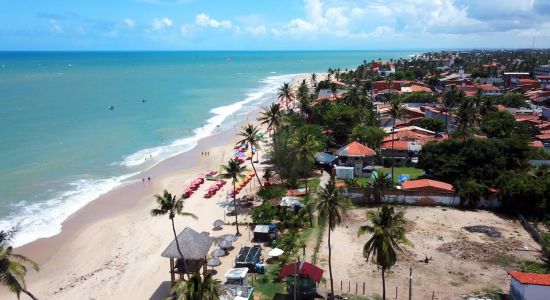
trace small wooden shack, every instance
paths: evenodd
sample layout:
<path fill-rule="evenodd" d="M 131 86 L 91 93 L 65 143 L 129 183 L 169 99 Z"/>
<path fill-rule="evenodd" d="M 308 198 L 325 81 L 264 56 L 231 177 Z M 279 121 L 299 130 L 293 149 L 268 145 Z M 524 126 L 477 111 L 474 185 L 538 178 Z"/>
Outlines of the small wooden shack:
<path fill-rule="evenodd" d="M 206 274 L 207 270 L 207 256 L 213 243 L 213 239 L 206 232 L 200 233 L 188 227 L 187 227 L 176 237 L 183 257 L 180 256 L 175 239 L 174 239 L 162 253 L 160 256 L 170 258 L 170 265 L 171 283 L 175 282 L 175 278 L 176 274 L 180 274 L 180 278 L 183 274 L 199 272 L 203 269 L 203 273 Z"/>

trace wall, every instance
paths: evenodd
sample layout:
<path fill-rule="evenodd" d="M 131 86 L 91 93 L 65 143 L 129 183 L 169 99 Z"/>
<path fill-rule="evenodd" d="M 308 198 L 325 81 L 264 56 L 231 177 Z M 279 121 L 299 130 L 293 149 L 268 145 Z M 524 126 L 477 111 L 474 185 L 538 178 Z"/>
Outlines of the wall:
<path fill-rule="evenodd" d="M 524 285 L 524 296 L 526 300 L 548 300 L 550 297 L 550 286 L 530 285 Z"/>

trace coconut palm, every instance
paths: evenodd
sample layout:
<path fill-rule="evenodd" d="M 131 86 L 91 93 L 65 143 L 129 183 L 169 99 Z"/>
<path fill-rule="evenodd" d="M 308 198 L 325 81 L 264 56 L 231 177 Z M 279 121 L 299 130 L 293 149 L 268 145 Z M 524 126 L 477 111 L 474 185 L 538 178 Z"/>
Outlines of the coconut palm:
<path fill-rule="evenodd" d="M 309 133 L 303 130 L 301 130 L 292 136 L 290 141 L 290 145 L 293 150 L 295 156 L 297 161 L 301 161 L 304 165 L 303 175 L 304 175 L 306 195 L 308 192 L 308 175 L 308 168 L 310 164 L 314 161 L 315 154 L 321 150 L 322 146 L 316 137 Z"/>
<path fill-rule="evenodd" d="M 451 90 L 450 90 L 443 95 L 440 109 L 445 115 L 445 131 L 447 135 L 448 133 L 448 128 L 449 126 L 448 121 L 448 117 L 451 112 L 457 103 L 458 97 L 458 93 L 455 87 L 451 85 Z"/>
<path fill-rule="evenodd" d="M 367 211 L 367 219 L 372 221 L 373 226 L 367 225 L 361 226 L 358 231 L 358 237 L 365 233 L 373 233 L 373 235 L 363 247 L 363 255 L 367 261 L 371 258 L 381 269 L 382 273 L 382 277 L 383 299 L 386 300 L 385 285 L 385 272 L 391 268 L 396 263 L 397 259 L 396 250 L 402 251 L 399 245 L 401 243 L 412 245 L 412 243 L 406 239 L 404 226 L 405 222 L 403 212 L 395 212 L 393 207 L 383 206 L 381 210 L 377 212 Z"/>
<path fill-rule="evenodd" d="M 311 76 L 311 83 L 314 85 L 312 86 L 316 86 L 317 78 L 317 77 L 316 73 L 312 73 Z"/>
<path fill-rule="evenodd" d="M 247 170 L 245 166 L 241 166 L 239 162 L 233 158 L 228 161 L 227 165 L 223 165 L 222 168 L 225 175 L 232 179 L 233 191 L 233 204 L 235 212 L 236 235 L 239 236 L 241 235 L 239 231 L 238 222 L 238 211 L 236 201 L 236 182 L 244 177 L 243 173 Z"/>
<path fill-rule="evenodd" d="M 276 103 L 272 103 L 270 107 L 264 107 L 262 113 L 261 111 L 260 116 L 258 119 L 263 125 L 267 125 L 267 129 L 270 130 L 276 131 L 281 125 L 283 116 L 282 117 L 282 112 L 280 108 L 280 104 Z"/>
<path fill-rule="evenodd" d="M 258 151 L 260 147 L 260 143 L 259 128 L 251 124 L 247 124 L 247 125 L 243 127 L 238 135 L 243 138 L 236 143 L 238 145 L 246 144 L 250 147 L 251 153 L 254 147 Z M 254 172 L 255 176 L 257 179 L 260 186 L 262 185 L 261 181 L 256 171 L 252 157 L 250 162 Z M 255 154 L 252 152 L 252 156 Z"/>
<path fill-rule="evenodd" d="M 331 291 L 331 298 L 334 298 L 334 291 L 332 271 L 331 256 L 332 251 L 331 248 L 331 233 L 343 220 L 346 216 L 346 213 L 348 206 L 347 198 L 341 196 L 340 191 L 336 186 L 334 174 L 331 176 L 325 187 L 321 188 L 318 201 L 317 208 L 320 217 L 324 218 L 328 224 L 328 261 L 330 281 Z"/>
<path fill-rule="evenodd" d="M 336 84 L 332 83 L 330 85 L 330 91 L 332 95 L 334 100 L 338 99 L 337 98 L 337 92 L 338 92 Z"/>
<path fill-rule="evenodd" d="M 168 299 L 187 300 L 216 300 L 220 299 L 220 288 L 221 282 L 218 280 L 213 278 L 211 274 L 204 275 L 204 280 L 199 273 L 195 273 L 187 280 L 181 279 L 176 281 L 172 287 L 171 292 L 177 294 L 176 298 L 170 298 Z"/>
<path fill-rule="evenodd" d="M 287 106 L 288 106 L 290 101 L 292 101 L 294 97 L 293 96 L 290 85 L 289 83 L 284 83 L 278 90 L 278 99 L 281 101 L 285 101 L 286 105 Z"/>
<path fill-rule="evenodd" d="M 375 202 L 381 202 L 385 195 L 385 191 L 393 187 L 393 183 L 391 179 L 389 177 L 387 173 L 381 172 L 380 173 L 376 173 L 373 175 L 373 179 L 371 182 L 367 183 L 367 187 L 373 192 Z"/>
<path fill-rule="evenodd" d="M 310 96 L 309 89 L 307 85 L 304 80 L 300 86 L 298 90 L 298 94 L 299 106 L 302 117 L 305 117 L 310 108 Z"/>
<path fill-rule="evenodd" d="M 404 106 L 401 104 L 399 100 L 394 100 L 390 102 L 390 107 L 388 113 L 392 119 L 392 161 L 391 170 L 392 180 L 394 180 L 394 168 L 395 162 L 394 145 L 395 139 L 394 137 L 396 125 L 396 120 L 404 118 L 405 114 Z"/>
<path fill-rule="evenodd" d="M 455 110 L 455 123 L 457 127 L 457 130 L 461 138 L 464 142 L 468 134 L 473 130 L 476 125 L 478 118 L 479 120 L 478 108 L 473 100 L 469 98 L 465 98 L 463 93 L 461 90 L 459 94 L 458 93 L 459 100 L 458 104 Z"/>
<path fill-rule="evenodd" d="M 11 244 L 12 239 L 16 232 L 16 230 L 12 230 L 10 231 L 0 231 L 0 284 L 6 286 L 10 292 L 15 293 L 19 300 L 21 292 L 27 295 L 32 299 L 37 299 L 32 293 L 27 290 L 25 280 L 25 276 L 27 272 L 27 268 L 30 267 L 36 271 L 40 271 L 38 265 L 30 259 L 20 254 L 13 253 L 13 248 Z"/>
<path fill-rule="evenodd" d="M 184 202 L 183 198 L 177 198 L 166 190 L 164 190 L 162 195 L 154 195 L 155 199 L 159 206 L 156 208 L 151 210 L 150 213 L 153 216 L 162 216 L 168 214 L 168 216 L 171 221 L 174 238 L 176 243 L 176 247 L 185 267 L 185 272 L 189 275 L 189 269 L 186 261 L 184 256 L 181 251 L 179 243 L 177 237 L 174 220 L 175 216 L 178 215 L 185 217 L 190 217 L 196 220 L 197 216 L 191 213 L 183 211 Z"/>

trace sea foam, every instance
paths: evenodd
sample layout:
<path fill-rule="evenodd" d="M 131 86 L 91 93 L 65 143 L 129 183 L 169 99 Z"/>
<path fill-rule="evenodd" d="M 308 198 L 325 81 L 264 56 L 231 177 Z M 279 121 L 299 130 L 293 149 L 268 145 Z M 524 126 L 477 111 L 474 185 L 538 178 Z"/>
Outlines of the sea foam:
<path fill-rule="evenodd" d="M 23 200 L 13 206 L 19 206 L 18 212 L 0 220 L 0 230 L 8 230 L 15 227 L 19 230 L 14 242 L 14 246 L 21 246 L 40 238 L 51 237 L 61 232 L 63 222 L 71 215 L 87 204 L 131 179 L 160 161 L 190 150 L 196 146 L 199 140 L 213 134 L 230 116 L 235 115 L 235 122 L 240 115 L 257 108 L 258 104 L 274 99 L 276 91 L 282 83 L 290 81 L 294 77 L 301 74 L 289 74 L 291 75 L 272 76 L 260 81 L 262 86 L 249 92 L 245 99 L 231 104 L 214 108 L 209 112 L 213 114 L 202 127 L 194 129 L 191 136 L 176 140 L 167 145 L 144 149 L 127 156 L 118 164 L 127 168 L 127 174 L 101 179 L 80 179 L 69 183 L 70 188 L 42 201 L 28 205 Z"/>

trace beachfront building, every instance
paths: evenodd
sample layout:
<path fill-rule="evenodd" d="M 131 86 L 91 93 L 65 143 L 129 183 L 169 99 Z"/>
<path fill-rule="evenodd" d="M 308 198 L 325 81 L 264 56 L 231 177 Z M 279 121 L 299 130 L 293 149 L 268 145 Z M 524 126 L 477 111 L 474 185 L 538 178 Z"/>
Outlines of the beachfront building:
<path fill-rule="evenodd" d="M 370 176 L 371 172 L 367 170 L 367 167 L 373 165 L 376 152 L 372 149 L 356 141 L 355 141 L 335 151 L 334 155 L 338 157 L 338 166 L 351 168 L 353 166 L 353 173 L 354 177 L 361 177 Z"/>
<path fill-rule="evenodd" d="M 519 272 L 507 272 L 511 277 L 510 290 L 509 295 L 512 300 L 546 300 L 550 298 L 550 274 L 542 274 Z"/>
<path fill-rule="evenodd" d="M 175 240 L 170 243 L 166 249 L 162 252 L 161 256 L 166 257 L 170 259 L 170 266 L 171 282 L 174 283 L 178 274 L 181 278 L 184 274 L 199 273 L 202 271 L 205 275 L 207 271 L 207 255 L 213 243 L 213 241 L 206 232 L 200 233 L 188 227 L 186 227 L 177 237 L 180 249 L 185 259 L 186 265 L 177 248 L 177 245 Z M 189 270 L 185 270 L 188 266 Z"/>
<path fill-rule="evenodd" d="M 550 76 L 550 65 L 540 65 L 536 67 L 535 67 L 533 72 L 535 76 L 544 75 Z"/>

